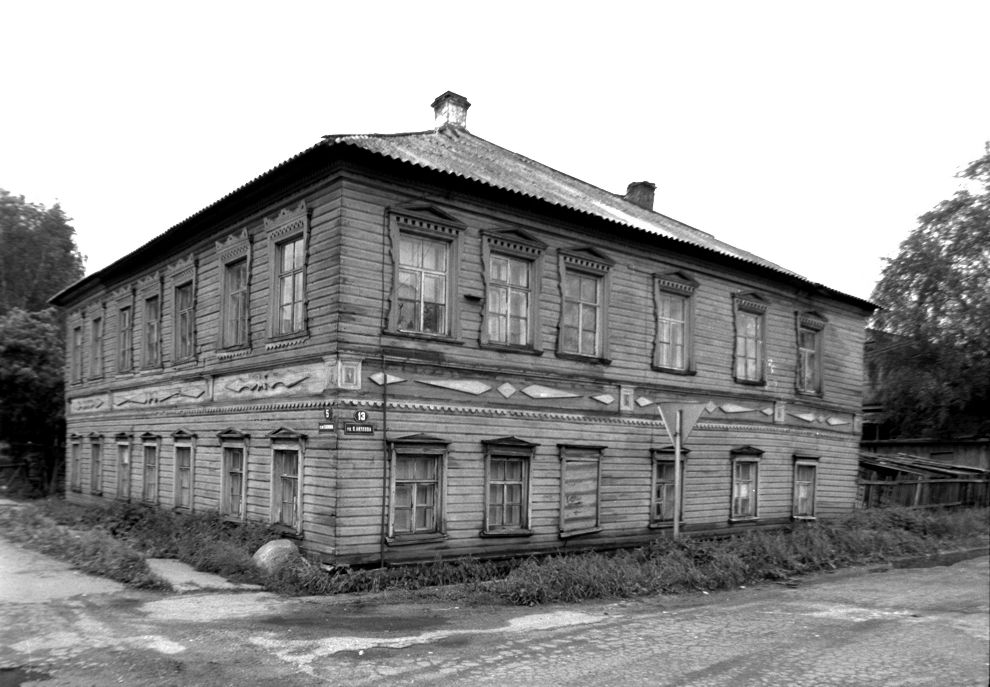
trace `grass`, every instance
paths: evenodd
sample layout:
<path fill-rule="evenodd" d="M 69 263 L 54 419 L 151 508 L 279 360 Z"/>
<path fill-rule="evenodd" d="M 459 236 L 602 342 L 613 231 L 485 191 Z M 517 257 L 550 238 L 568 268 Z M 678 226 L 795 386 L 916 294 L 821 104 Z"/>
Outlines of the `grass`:
<path fill-rule="evenodd" d="M 987 509 L 925 511 L 896 508 L 859 511 L 838 519 L 796 524 L 786 529 L 745 532 L 719 539 L 661 537 L 642 547 L 609 552 L 575 553 L 495 561 L 466 558 L 379 569 L 341 569 L 330 572 L 303 557 L 263 577 L 251 563 L 251 554 L 264 543 L 279 536 L 275 530 L 256 523 L 230 523 L 213 514 L 182 515 L 134 504 L 113 504 L 108 507 L 83 507 L 53 499 L 0 511 L 0 525 L 6 537 L 69 561 L 80 569 L 140 587 L 161 586 L 145 566 L 145 557 L 175 557 L 202 571 L 217 573 L 234 580 L 263 583 L 268 590 L 292 596 L 406 590 L 421 596 L 441 596 L 469 602 L 504 603 L 526 605 L 725 589 L 768 580 L 781 580 L 802 574 L 986 543 L 990 528 Z"/>

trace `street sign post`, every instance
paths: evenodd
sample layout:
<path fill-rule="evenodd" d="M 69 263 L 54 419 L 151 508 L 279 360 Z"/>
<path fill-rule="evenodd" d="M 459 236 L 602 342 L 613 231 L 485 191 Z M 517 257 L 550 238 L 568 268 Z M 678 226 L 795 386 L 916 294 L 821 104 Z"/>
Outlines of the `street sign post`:
<path fill-rule="evenodd" d="M 681 502 L 681 483 L 682 443 L 691 432 L 705 408 L 706 404 L 700 403 L 658 403 L 657 407 L 665 426 L 666 430 L 674 445 L 675 451 L 675 475 L 673 533 L 673 538 L 678 539 L 679 533 Z"/>

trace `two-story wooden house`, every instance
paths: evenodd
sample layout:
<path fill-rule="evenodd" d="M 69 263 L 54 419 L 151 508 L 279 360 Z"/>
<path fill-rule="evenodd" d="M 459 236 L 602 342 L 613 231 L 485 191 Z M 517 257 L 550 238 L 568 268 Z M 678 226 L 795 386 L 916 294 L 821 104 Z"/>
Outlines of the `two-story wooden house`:
<path fill-rule="evenodd" d="M 448 92 L 435 100 L 436 128 L 411 134 L 330 136 L 180 223 L 132 253 L 53 297 L 67 312 L 68 497 L 75 502 L 125 499 L 173 509 L 275 523 L 311 553 L 339 563 L 395 562 L 466 554 L 493 555 L 632 544 L 665 535 L 677 516 L 683 531 L 726 531 L 843 513 L 855 504 L 864 325 L 872 304 L 830 289 L 653 211 L 653 184 L 632 183 L 626 195 L 615 195 L 486 141 L 467 131 L 465 98 Z M 656 404 L 681 401 L 705 404 L 685 448 L 680 513 L 675 513 L 673 453 Z"/>

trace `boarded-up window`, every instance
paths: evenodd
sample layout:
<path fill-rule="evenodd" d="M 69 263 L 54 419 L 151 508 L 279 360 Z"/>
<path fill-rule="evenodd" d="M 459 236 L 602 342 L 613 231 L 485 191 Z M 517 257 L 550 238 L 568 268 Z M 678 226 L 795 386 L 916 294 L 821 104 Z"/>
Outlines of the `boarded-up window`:
<path fill-rule="evenodd" d="M 596 531 L 599 526 L 600 502 L 600 463 L 602 447 L 588 447 L 560 446 L 561 472 L 560 532 L 562 537 L 571 536 Z"/>

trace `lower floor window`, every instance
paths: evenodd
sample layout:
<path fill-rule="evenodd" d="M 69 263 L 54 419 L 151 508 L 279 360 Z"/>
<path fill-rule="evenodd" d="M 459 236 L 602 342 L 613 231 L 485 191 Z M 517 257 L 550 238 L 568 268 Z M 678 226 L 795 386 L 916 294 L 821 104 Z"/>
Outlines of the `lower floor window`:
<path fill-rule="evenodd" d="M 90 490 L 92 494 L 97 495 L 102 494 L 102 443 L 99 441 L 93 441 L 90 446 L 91 450 L 90 477 Z"/>
<path fill-rule="evenodd" d="M 221 514 L 236 517 L 242 517 L 243 513 L 245 481 L 245 459 L 243 447 L 229 447 L 223 447 L 223 466 Z"/>
<path fill-rule="evenodd" d="M 564 537 L 597 531 L 599 527 L 600 507 L 600 463 L 603 447 L 560 446 L 561 474 L 560 534 Z"/>
<path fill-rule="evenodd" d="M 391 523 L 391 535 L 399 537 L 404 535 L 441 534 L 444 530 L 443 511 L 444 467 L 447 451 L 445 441 L 421 435 L 395 441 L 392 446 Z"/>
<path fill-rule="evenodd" d="M 793 516 L 799 518 L 815 518 L 816 475 L 817 471 L 817 462 L 810 460 L 796 460 L 794 468 Z"/>
<path fill-rule="evenodd" d="M 130 497 L 130 473 L 131 469 L 130 462 L 131 446 L 127 443 L 117 443 L 117 498 L 126 499 Z"/>
<path fill-rule="evenodd" d="M 276 449 L 273 456 L 274 468 L 274 481 L 273 485 L 274 507 L 273 521 L 277 524 L 293 528 L 297 527 L 298 521 L 299 452 L 296 450 L 288 450 Z"/>
<path fill-rule="evenodd" d="M 653 482 L 651 516 L 651 524 L 673 524 L 676 506 L 675 490 L 676 486 L 676 468 L 673 456 L 667 451 L 656 451 L 653 463 Z M 681 497 L 684 493 L 684 462 L 681 466 Z"/>
<path fill-rule="evenodd" d="M 75 441 L 71 444 L 70 451 L 70 465 L 69 469 L 70 475 L 70 488 L 74 491 L 80 491 L 82 483 L 81 466 L 81 444 Z"/>
<path fill-rule="evenodd" d="M 175 458 L 175 508 L 192 509 L 192 446 L 176 446 L 174 450 Z"/>
<path fill-rule="evenodd" d="M 530 464 L 537 445 L 514 437 L 500 439 L 485 441 L 485 517 L 484 532 L 490 534 L 510 534 L 516 532 L 529 532 L 529 498 Z"/>
<path fill-rule="evenodd" d="M 142 493 L 142 500 L 152 503 L 157 502 L 158 486 L 158 448 L 157 444 L 145 443 L 143 447 L 143 470 Z"/>
<path fill-rule="evenodd" d="M 759 462 L 747 453 L 744 457 L 738 456 L 734 457 L 732 465 L 732 494 L 731 517 L 735 519 L 745 519 L 756 518 L 758 514 L 759 472 Z"/>

